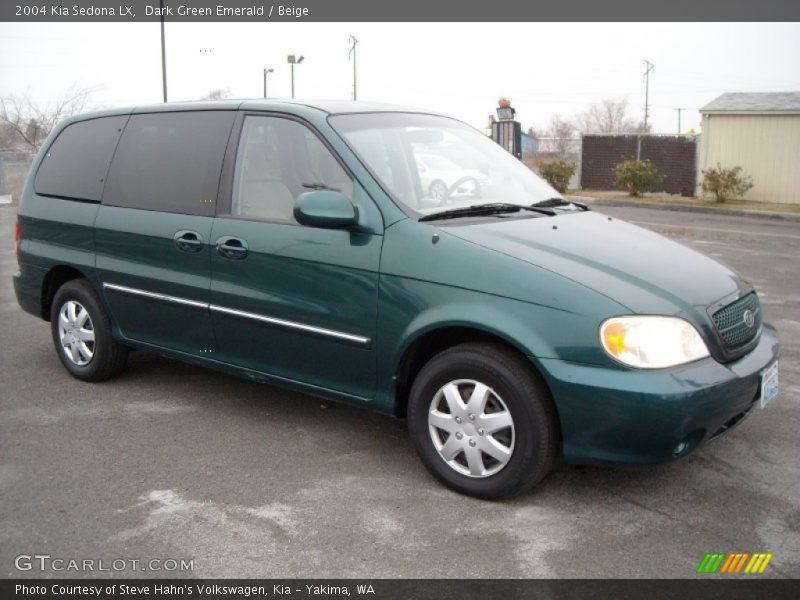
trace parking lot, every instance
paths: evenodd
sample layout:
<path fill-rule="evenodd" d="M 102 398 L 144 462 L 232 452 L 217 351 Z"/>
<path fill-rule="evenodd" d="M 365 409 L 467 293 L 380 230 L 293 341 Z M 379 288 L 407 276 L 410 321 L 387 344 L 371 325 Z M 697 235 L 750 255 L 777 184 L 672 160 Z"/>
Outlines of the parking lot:
<path fill-rule="evenodd" d="M 0 206 L 0 349 L 0 576 L 81 576 L 78 572 L 16 571 L 13 560 L 20 554 L 45 554 L 66 559 L 193 559 L 193 572 L 123 570 L 116 575 L 218 577 L 691 577 L 706 552 L 770 552 L 775 555 L 763 577 L 800 577 L 800 226 L 800 222 L 630 208 L 597 208 L 603 212 L 641 224 L 706 253 L 739 271 L 760 292 L 766 319 L 777 327 L 782 343 L 780 396 L 728 435 L 675 464 L 635 470 L 562 466 L 530 494 L 500 504 L 459 496 L 436 483 L 415 456 L 403 421 L 137 352 L 122 377 L 104 384 L 88 385 L 69 377 L 54 354 L 47 324 L 19 310 L 12 290 L 14 206 Z"/>

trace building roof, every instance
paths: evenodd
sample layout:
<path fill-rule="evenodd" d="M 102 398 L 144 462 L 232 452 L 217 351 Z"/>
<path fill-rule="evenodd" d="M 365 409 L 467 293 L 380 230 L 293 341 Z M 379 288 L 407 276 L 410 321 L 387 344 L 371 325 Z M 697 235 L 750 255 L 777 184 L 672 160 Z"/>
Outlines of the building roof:
<path fill-rule="evenodd" d="M 734 92 L 723 94 L 700 109 L 700 113 L 727 112 L 800 112 L 800 92 L 783 92 L 749 93 Z"/>

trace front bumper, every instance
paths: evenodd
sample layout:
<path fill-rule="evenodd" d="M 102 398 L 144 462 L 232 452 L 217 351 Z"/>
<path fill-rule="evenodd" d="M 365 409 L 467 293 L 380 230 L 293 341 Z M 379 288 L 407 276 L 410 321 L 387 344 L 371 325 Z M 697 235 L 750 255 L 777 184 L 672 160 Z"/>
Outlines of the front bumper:
<path fill-rule="evenodd" d="M 565 461 L 572 463 L 652 464 L 676 459 L 689 453 L 702 443 L 723 434 L 747 417 L 760 398 L 760 374 L 778 358 L 779 344 L 775 330 L 764 324 L 758 346 L 734 363 L 722 364 L 711 358 L 679 367 L 655 371 L 618 369 L 572 363 L 554 359 L 539 360 L 555 400 L 561 423 Z"/>

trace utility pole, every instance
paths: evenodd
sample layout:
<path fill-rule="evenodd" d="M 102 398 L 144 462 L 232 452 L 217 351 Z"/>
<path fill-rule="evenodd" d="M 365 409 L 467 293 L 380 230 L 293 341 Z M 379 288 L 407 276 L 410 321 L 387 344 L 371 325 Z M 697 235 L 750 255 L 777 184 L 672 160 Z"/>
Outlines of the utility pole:
<path fill-rule="evenodd" d="M 686 109 L 684 108 L 677 108 L 673 109 L 676 110 L 678 119 L 678 129 L 677 131 L 678 135 L 681 135 L 681 112 Z"/>
<path fill-rule="evenodd" d="M 647 131 L 649 114 L 649 76 L 650 72 L 654 69 L 654 64 L 647 60 L 644 60 L 645 67 L 646 69 L 644 74 L 645 82 L 645 99 L 644 122 L 644 128 L 645 132 Z"/>
<path fill-rule="evenodd" d="M 164 9 L 164 0 L 159 0 L 160 6 L 160 17 L 161 39 L 162 69 L 162 77 L 163 99 L 164 103 L 168 102 L 167 89 L 166 58 L 165 47 L 165 32 Z"/>
<path fill-rule="evenodd" d="M 353 101 L 357 100 L 357 68 L 356 64 L 357 50 L 357 45 L 359 42 L 354 35 L 350 34 L 350 38 L 352 42 L 352 45 L 350 49 L 349 55 L 352 55 L 353 67 Z"/>

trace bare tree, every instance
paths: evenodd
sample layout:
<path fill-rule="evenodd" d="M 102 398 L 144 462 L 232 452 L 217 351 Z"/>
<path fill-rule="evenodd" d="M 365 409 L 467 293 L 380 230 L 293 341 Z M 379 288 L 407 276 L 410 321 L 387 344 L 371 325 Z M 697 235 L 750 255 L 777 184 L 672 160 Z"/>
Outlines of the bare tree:
<path fill-rule="evenodd" d="M 548 134 L 550 137 L 563 138 L 570 138 L 574 136 L 576 132 L 575 125 L 567 119 L 562 118 L 560 114 L 554 114 L 551 118 L 548 128 Z"/>
<path fill-rule="evenodd" d="M 56 124 L 63 119 L 84 111 L 94 90 L 90 88 L 81 88 L 74 85 L 65 91 L 61 97 L 51 102 L 45 103 L 38 103 L 32 100 L 28 93 L 21 96 L 11 95 L 0 97 L 0 122 L 4 128 L 13 132 L 20 144 L 36 151 Z"/>
<path fill-rule="evenodd" d="M 552 146 L 554 151 L 560 155 L 567 155 L 571 147 L 571 139 L 575 136 L 576 132 L 575 126 L 568 120 L 563 118 L 559 115 L 555 114 L 551 118 L 547 131 L 547 136 L 553 139 Z"/>
<path fill-rule="evenodd" d="M 201 100 L 219 100 L 224 99 L 230 97 L 230 88 L 217 88 L 212 90 L 206 95 L 201 98 Z"/>
<path fill-rule="evenodd" d="M 526 133 L 529 137 L 538 138 L 546 137 L 546 132 L 536 126 L 531 125 L 527 128 Z"/>
<path fill-rule="evenodd" d="M 23 143 L 20 138 L 15 129 L 11 127 L 6 121 L 0 121 L 0 149 L 18 149 Z"/>
<path fill-rule="evenodd" d="M 644 126 L 629 114 L 629 104 L 626 98 L 619 99 L 605 99 L 600 102 L 593 104 L 585 111 L 575 116 L 574 121 L 575 128 L 582 133 L 637 133 L 644 132 Z"/>

